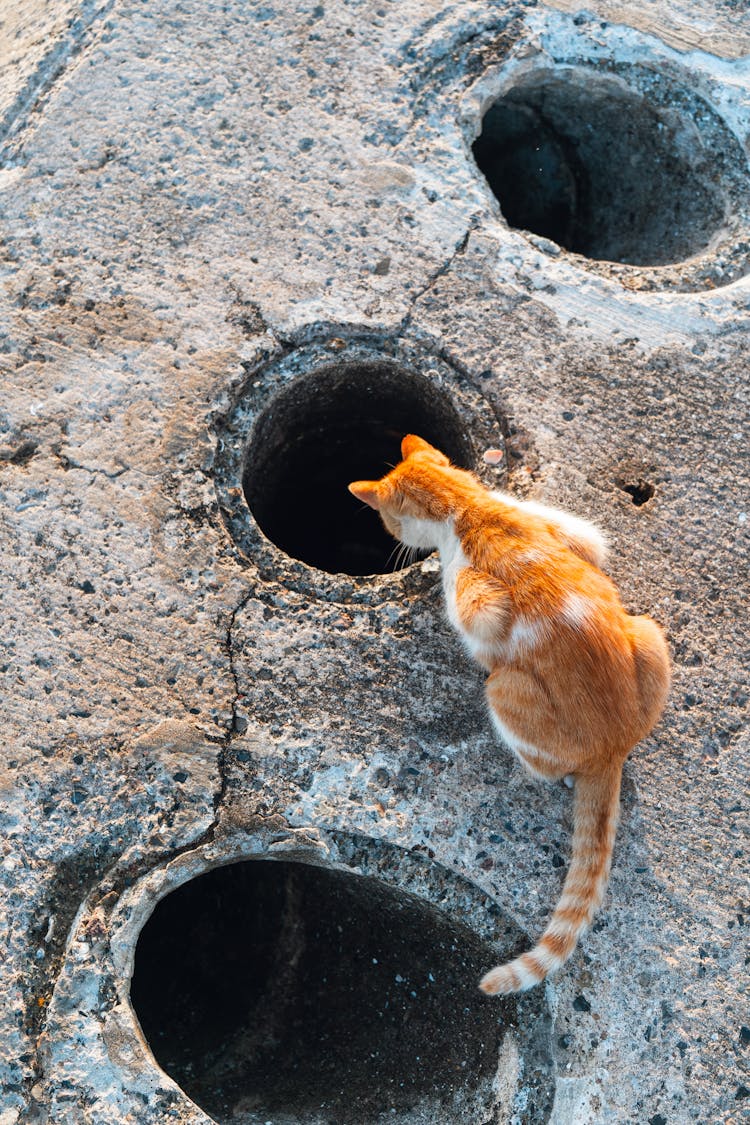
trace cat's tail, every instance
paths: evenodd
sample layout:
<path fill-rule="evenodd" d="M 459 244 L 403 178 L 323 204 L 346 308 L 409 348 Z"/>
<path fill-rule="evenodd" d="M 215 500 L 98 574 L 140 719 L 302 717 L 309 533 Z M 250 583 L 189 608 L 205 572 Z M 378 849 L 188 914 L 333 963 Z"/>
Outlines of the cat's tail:
<path fill-rule="evenodd" d="M 490 970 L 479 983 L 485 993 L 492 995 L 525 991 L 541 982 L 569 958 L 600 903 L 607 885 L 619 811 L 621 764 L 617 762 L 604 772 L 595 776 L 577 776 L 575 784 L 574 809 L 574 828 L 571 863 L 558 904 L 541 939 L 534 948 L 511 961 Z"/>

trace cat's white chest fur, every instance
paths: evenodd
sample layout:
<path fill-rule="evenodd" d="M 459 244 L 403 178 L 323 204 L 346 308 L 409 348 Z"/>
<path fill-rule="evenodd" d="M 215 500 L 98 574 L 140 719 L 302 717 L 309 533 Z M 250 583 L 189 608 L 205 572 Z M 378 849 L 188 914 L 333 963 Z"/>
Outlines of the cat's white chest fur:
<path fill-rule="evenodd" d="M 457 577 L 461 570 L 470 564 L 452 527 L 447 525 L 440 525 L 443 530 L 439 544 L 444 595 L 447 615 L 450 622 L 457 631 L 470 655 L 486 666 L 499 656 L 513 654 L 519 646 L 534 642 L 531 638 L 535 634 L 536 624 L 519 620 L 506 638 L 498 637 L 493 645 L 469 633 L 459 618 L 456 595 Z M 490 707 L 490 715 L 494 726 L 501 738 L 517 756 L 521 763 L 530 773 L 542 776 L 535 767 L 535 762 L 540 753 L 538 749 L 517 737 L 498 717 Z"/>
<path fill-rule="evenodd" d="M 450 622 L 463 638 L 472 655 L 476 655 L 476 649 L 472 646 L 471 639 L 463 628 L 457 612 L 456 597 L 456 585 L 458 573 L 469 564 L 454 529 L 451 521 L 442 522 L 406 517 L 401 522 L 401 541 L 410 546 L 431 549 L 437 548 L 440 554 L 442 582 L 447 615 Z"/>
<path fill-rule="evenodd" d="M 456 600 L 456 584 L 459 571 L 469 565 L 460 543 L 452 528 L 447 525 L 441 525 L 442 529 L 441 541 L 438 545 L 440 554 L 443 588 L 447 614 L 452 625 L 465 637 L 457 611 Z"/>
<path fill-rule="evenodd" d="M 470 634 L 465 628 L 458 614 L 456 594 L 457 577 L 460 571 L 470 564 L 452 527 L 448 524 L 440 525 L 442 532 L 438 546 L 440 554 L 444 597 L 448 620 L 458 633 L 471 656 L 480 659 L 488 654 L 486 644 Z"/>

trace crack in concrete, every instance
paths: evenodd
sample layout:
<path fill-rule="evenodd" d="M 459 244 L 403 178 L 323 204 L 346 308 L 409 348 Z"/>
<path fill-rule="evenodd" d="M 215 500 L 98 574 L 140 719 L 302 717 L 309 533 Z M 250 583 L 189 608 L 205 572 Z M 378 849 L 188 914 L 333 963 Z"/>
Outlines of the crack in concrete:
<path fill-rule="evenodd" d="M 112 906 L 118 901 L 125 887 L 162 861 L 175 859 L 184 853 L 205 846 L 215 839 L 228 782 L 226 757 L 229 747 L 240 732 L 236 728 L 238 705 L 241 693 L 234 657 L 232 634 L 237 616 L 255 595 L 251 589 L 230 612 L 224 639 L 234 690 L 231 706 L 231 719 L 221 740 L 217 760 L 219 785 L 213 797 L 214 812 L 212 822 L 201 835 L 176 848 L 168 846 L 155 852 L 149 852 L 134 863 L 122 865 L 122 854 L 109 866 L 102 866 L 89 881 L 87 892 L 73 903 L 67 924 L 57 928 L 56 943 L 59 947 L 42 979 L 31 992 L 51 997 L 57 986 L 63 964 L 63 955 L 71 936 L 71 925 L 83 901 L 93 893 L 98 882 L 102 893 L 100 901 L 92 903 L 92 909 L 106 900 Z M 39 1047 L 47 1024 L 47 1002 L 34 1011 L 31 999 L 27 1011 L 31 1044 L 29 1073 L 23 1082 L 27 1095 L 29 1123 L 44 1120 L 39 1115 L 42 1109 L 34 1097 L 33 1090 L 46 1077 Z M 74 463 L 55 450 L 56 455 L 65 468 L 82 468 L 92 473 L 100 473 L 111 478 L 127 471 L 127 467 L 114 475 Z M 180 806 L 176 800 L 172 807 L 163 811 L 161 821 L 166 821 Z M 42 915 L 48 927 L 50 912 L 45 910 Z M 218 741 L 206 735 L 208 742 Z M 103 1011 L 98 1018 L 103 1021 Z M 111 996 L 116 1000 L 114 989 Z"/>
<path fill-rule="evenodd" d="M 433 272 L 424 286 L 413 295 L 409 309 L 399 324 L 398 333 L 402 335 L 410 328 L 415 314 L 417 304 L 436 284 L 440 279 L 448 273 L 456 259 L 464 253 L 467 247 L 470 236 L 477 229 L 481 213 L 477 212 L 470 219 L 467 229 L 447 259 Z"/>
<path fill-rule="evenodd" d="M 213 839 L 218 825 L 228 783 L 227 768 L 227 754 L 231 745 L 242 732 L 238 728 L 238 705 L 242 694 L 235 662 L 232 636 L 237 617 L 254 596 L 254 591 L 250 590 L 245 594 L 237 605 L 231 610 L 224 638 L 224 647 L 228 658 L 230 674 L 234 685 L 234 695 L 231 702 L 230 720 L 223 738 L 217 759 L 220 781 L 219 787 L 214 796 L 214 820 L 209 829 L 209 839 Z"/>
<path fill-rule="evenodd" d="M 131 466 L 125 465 L 121 468 L 113 472 L 108 471 L 100 468 L 87 466 L 74 460 L 63 453 L 59 449 L 53 447 L 52 452 L 64 470 L 77 469 L 90 473 L 92 475 L 101 475 L 110 480 L 114 480 L 131 470 Z"/>

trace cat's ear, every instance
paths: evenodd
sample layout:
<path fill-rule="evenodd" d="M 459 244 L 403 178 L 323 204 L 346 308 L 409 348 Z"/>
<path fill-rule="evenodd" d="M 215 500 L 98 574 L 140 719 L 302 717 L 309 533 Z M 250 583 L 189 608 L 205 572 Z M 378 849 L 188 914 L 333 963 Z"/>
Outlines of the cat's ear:
<path fill-rule="evenodd" d="M 413 434 L 409 434 L 404 437 L 401 444 L 401 452 L 404 459 L 416 453 L 420 453 L 427 454 L 433 460 L 442 465 L 450 465 L 450 459 L 423 439 Z"/>
<path fill-rule="evenodd" d="M 376 510 L 380 508 L 379 482 L 375 481 L 358 481 L 349 484 L 348 489 L 355 497 Z"/>

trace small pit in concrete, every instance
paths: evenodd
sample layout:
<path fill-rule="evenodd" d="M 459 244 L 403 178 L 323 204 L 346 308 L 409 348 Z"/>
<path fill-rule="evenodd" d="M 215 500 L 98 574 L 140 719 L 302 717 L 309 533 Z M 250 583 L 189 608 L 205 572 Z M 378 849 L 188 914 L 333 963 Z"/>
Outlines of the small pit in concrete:
<path fill-rule="evenodd" d="M 616 483 L 622 490 L 630 496 L 633 504 L 637 506 L 642 506 L 654 497 L 656 492 L 655 486 L 651 483 L 639 477 L 637 480 L 632 481 L 618 480 Z"/>
<path fill-rule="evenodd" d="M 219 1123 L 304 1122 L 351 1125 L 382 1120 L 453 1123 L 487 1119 L 494 1103 L 493 1082 L 508 1021 L 520 1018 L 516 1003 L 490 1001 L 477 991 L 478 976 L 496 959 L 496 952 L 473 932 L 419 898 L 374 878 L 295 862 L 249 860 L 214 869 L 186 883 L 161 900 L 139 935 L 131 988 L 132 1003 L 156 1059 L 189 1096 Z M 529 1122 L 547 1119 L 544 1100 L 528 1116 Z"/>
<path fill-rule="evenodd" d="M 530 74 L 504 93 L 488 108 L 472 150 L 509 226 L 543 236 L 569 250 L 592 259 L 643 266 L 658 266 L 683 261 L 705 250 L 724 227 L 730 205 L 723 182 L 725 161 L 736 158 L 737 169 L 745 164 L 734 140 L 706 104 L 682 91 L 672 88 L 667 99 L 654 74 L 643 80 L 644 89 L 650 81 L 653 98 L 616 75 L 583 68 L 569 67 Z M 716 140 L 725 137 L 724 153 Z"/>
<path fill-rule="evenodd" d="M 416 433 L 443 450 L 458 466 L 472 468 L 472 450 L 465 426 L 450 400 L 437 384 L 393 362 L 334 363 L 298 378 L 281 390 L 256 419 L 247 449 L 242 485 L 248 506 L 265 536 L 290 556 L 326 572 L 365 575 L 384 573 L 399 566 L 393 538 L 386 532 L 376 514 L 351 496 L 346 485 L 357 479 L 377 479 L 401 459 L 400 444 L 405 433 Z"/>

